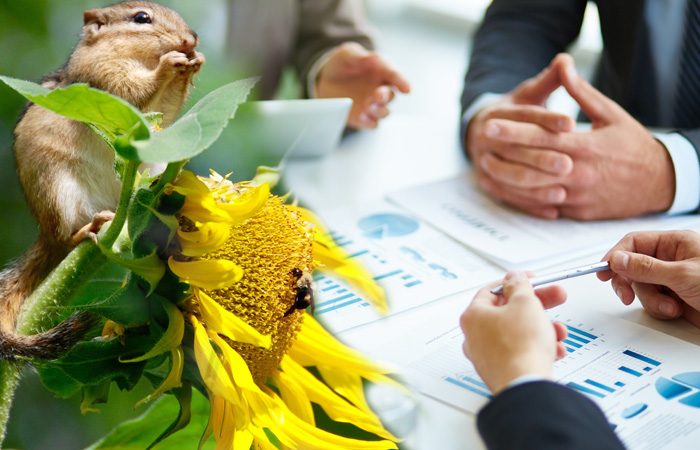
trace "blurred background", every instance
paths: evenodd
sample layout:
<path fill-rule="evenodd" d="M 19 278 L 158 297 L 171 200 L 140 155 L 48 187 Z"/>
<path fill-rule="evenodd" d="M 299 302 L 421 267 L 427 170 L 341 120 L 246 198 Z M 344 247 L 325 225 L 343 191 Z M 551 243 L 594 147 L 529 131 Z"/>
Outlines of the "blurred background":
<path fill-rule="evenodd" d="M 424 124 L 424 133 L 458 137 L 461 86 L 467 65 L 471 38 L 490 0 L 366 0 L 369 19 L 374 28 L 377 49 L 398 67 L 412 83 L 412 94 L 405 96 L 399 95 L 391 105 L 392 115 L 388 118 L 409 116 Z M 0 0 L 0 74 L 35 81 L 59 67 L 65 62 L 79 38 L 83 10 L 108 5 L 112 1 L 76 0 L 49 1 L 45 0 Z M 142 413 L 146 407 L 134 410 L 132 405 L 146 394 L 139 387 L 132 393 L 121 393 L 113 387 L 110 397 L 110 407 L 103 407 L 101 413 L 82 417 L 79 409 L 80 399 L 55 400 L 40 384 L 36 375 L 27 369 L 14 403 L 5 447 L 29 449 L 76 449 L 85 447 L 107 433 L 119 422 Z M 27 250 L 37 236 L 35 223 L 25 204 L 15 172 L 12 151 L 12 130 L 25 103 L 24 99 L 4 85 L 0 85 L 0 231 L 0 265 L 4 266 Z M 236 55 L 225 55 L 226 0 L 210 0 L 203 2 L 174 0 L 159 2 L 176 10 L 200 36 L 200 50 L 207 56 L 207 63 L 195 81 L 196 87 L 190 99 L 190 105 L 218 86 L 237 79 L 229 60 Z M 580 71 L 585 74 L 590 73 L 600 46 L 596 8 L 589 7 L 582 35 L 572 51 Z M 576 105 L 563 93 L 556 93 L 551 103 L 554 108 L 575 115 Z M 281 98 L 294 98 L 299 90 L 291 70 L 286 76 L 280 92 Z M 227 134 L 222 137 L 209 152 L 225 151 Z M 205 168 L 206 160 L 197 165 Z"/>

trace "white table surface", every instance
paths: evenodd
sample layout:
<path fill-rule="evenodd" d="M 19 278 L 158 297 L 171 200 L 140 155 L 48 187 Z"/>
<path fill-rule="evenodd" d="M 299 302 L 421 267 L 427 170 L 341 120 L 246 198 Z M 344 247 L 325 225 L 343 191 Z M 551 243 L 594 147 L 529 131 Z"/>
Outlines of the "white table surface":
<path fill-rule="evenodd" d="M 467 165 L 458 142 L 459 101 L 469 45 L 468 30 L 459 30 L 452 26 L 440 27 L 408 14 L 382 11 L 389 16 L 374 17 L 380 33 L 379 49 L 400 68 L 412 82 L 413 92 L 408 96 L 398 96 L 392 105 L 392 113 L 377 130 L 360 132 L 346 138 L 332 154 L 320 159 L 289 161 L 283 181 L 305 205 L 319 212 L 342 205 L 362 204 L 383 198 L 390 191 L 451 177 L 466 169 Z M 418 395 L 418 424 L 404 448 L 426 450 L 479 449 L 483 447 L 475 427 L 475 416 L 423 395 Z M 626 307 L 617 299 L 609 285 L 591 275 L 559 283 L 569 292 L 569 301 L 634 322 L 700 345 L 700 331 L 682 319 L 668 322 L 658 321 L 645 314 L 638 302 Z M 476 290 L 471 290 L 341 334 L 340 338 L 360 349 L 372 350 L 403 332 L 433 321 L 448 321 L 455 324 Z M 597 261 L 602 255 L 564 264 L 569 267 Z"/>

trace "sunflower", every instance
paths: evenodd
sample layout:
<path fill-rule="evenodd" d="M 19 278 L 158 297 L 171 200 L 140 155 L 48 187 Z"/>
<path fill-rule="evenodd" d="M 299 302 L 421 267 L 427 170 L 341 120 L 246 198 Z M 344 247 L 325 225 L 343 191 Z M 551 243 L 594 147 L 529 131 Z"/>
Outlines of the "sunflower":
<path fill-rule="evenodd" d="M 396 383 L 387 374 L 389 370 L 378 366 L 336 340 L 308 313 L 294 307 L 298 291 L 299 273 L 311 273 L 316 268 L 331 270 L 366 289 L 381 311 L 386 309 L 383 293 L 371 280 L 371 276 L 344 255 L 319 229 L 318 221 L 306 210 L 285 205 L 282 199 L 271 195 L 268 185 L 251 182 L 235 184 L 214 172 L 208 179 L 200 179 L 185 170 L 167 190 L 186 196 L 178 217 L 176 250 L 167 263 L 174 274 L 192 286 L 193 295 L 179 307 L 195 332 L 191 350 L 183 342 L 184 353 L 192 352 L 211 406 L 210 419 L 204 438 L 214 434 L 218 448 L 247 449 L 254 445 L 260 449 L 274 449 L 274 439 L 284 448 L 325 449 L 395 449 L 397 438 L 387 431 L 367 404 L 363 389 L 363 379 L 373 382 Z M 364 441 L 338 436 L 316 427 L 311 403 L 321 406 L 329 417 L 338 422 L 348 422 L 383 439 Z M 162 392 L 177 385 L 182 369 L 182 346 L 173 349 L 171 373 L 156 392 Z M 320 377 L 306 369 L 315 366 Z"/>

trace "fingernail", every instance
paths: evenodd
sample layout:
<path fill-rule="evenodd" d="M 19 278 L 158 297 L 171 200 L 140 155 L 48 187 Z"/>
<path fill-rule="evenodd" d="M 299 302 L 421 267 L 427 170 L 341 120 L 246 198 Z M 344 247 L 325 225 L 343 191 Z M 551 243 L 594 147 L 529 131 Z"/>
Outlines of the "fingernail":
<path fill-rule="evenodd" d="M 560 203 L 564 200 L 565 194 L 559 189 L 551 189 L 548 194 L 548 198 L 550 203 Z"/>
<path fill-rule="evenodd" d="M 500 132 L 500 128 L 497 124 L 491 123 L 486 127 L 485 133 L 487 137 L 496 137 L 498 136 Z"/>
<path fill-rule="evenodd" d="M 489 170 L 489 168 L 487 160 L 485 156 L 480 159 L 480 164 L 483 169 L 487 171 Z"/>
<path fill-rule="evenodd" d="M 561 131 L 569 131 L 571 128 L 571 122 L 569 119 L 561 117 L 558 121 L 558 125 Z"/>
<path fill-rule="evenodd" d="M 527 277 L 523 271 L 511 271 L 506 274 L 505 279 L 508 280 L 512 280 L 527 279 Z"/>
<path fill-rule="evenodd" d="M 379 107 L 378 106 L 376 103 L 374 103 L 369 106 L 368 110 L 373 113 L 376 113 Z"/>
<path fill-rule="evenodd" d="M 675 309 L 673 305 L 669 302 L 663 302 L 659 304 L 659 310 L 663 315 L 671 317 L 674 315 Z"/>
<path fill-rule="evenodd" d="M 619 252 L 620 256 L 615 259 L 618 259 L 618 265 L 617 263 L 618 268 L 622 269 L 623 270 L 627 270 L 628 266 L 629 259 L 629 255 L 628 254 L 623 252 Z"/>
<path fill-rule="evenodd" d="M 556 158 L 555 160 L 554 167 L 555 171 L 563 174 L 568 172 L 569 170 L 569 165 L 568 161 L 564 158 Z"/>
<path fill-rule="evenodd" d="M 615 290 L 616 295 L 617 295 L 620 300 L 623 300 L 623 297 L 622 290 L 619 288 Z"/>

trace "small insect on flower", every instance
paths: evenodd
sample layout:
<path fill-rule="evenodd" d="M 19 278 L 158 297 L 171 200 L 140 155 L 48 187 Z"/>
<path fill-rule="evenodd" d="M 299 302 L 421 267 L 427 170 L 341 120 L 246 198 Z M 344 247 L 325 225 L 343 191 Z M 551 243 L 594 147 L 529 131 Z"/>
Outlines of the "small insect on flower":
<path fill-rule="evenodd" d="M 296 292 L 295 302 L 284 315 L 283 317 L 287 317 L 296 309 L 303 310 L 310 306 L 311 306 L 311 314 L 313 314 L 315 309 L 313 288 L 314 290 L 314 284 L 312 275 L 297 268 L 292 270 L 292 275 L 297 278 L 295 290 Z"/>

